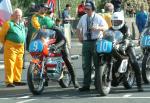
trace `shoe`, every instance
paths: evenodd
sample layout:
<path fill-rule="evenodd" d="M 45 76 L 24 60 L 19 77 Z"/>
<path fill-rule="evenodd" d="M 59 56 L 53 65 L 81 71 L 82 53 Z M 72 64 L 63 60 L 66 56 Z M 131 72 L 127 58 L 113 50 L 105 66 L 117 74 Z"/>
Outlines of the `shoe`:
<path fill-rule="evenodd" d="M 79 88 L 80 93 L 81 92 L 85 92 L 90 91 L 90 87 L 86 86 L 81 87 L 83 88 Z"/>
<path fill-rule="evenodd" d="M 48 86 L 48 81 L 45 81 L 44 84 L 44 86 Z"/>
<path fill-rule="evenodd" d="M 79 84 L 77 83 L 75 83 L 74 86 L 74 88 L 79 88 Z"/>
<path fill-rule="evenodd" d="M 14 82 L 12 83 L 16 86 L 22 86 L 26 85 L 26 83 L 22 82 Z"/>
<path fill-rule="evenodd" d="M 138 88 L 138 92 L 143 92 L 144 91 L 142 87 L 140 85 Z"/>
<path fill-rule="evenodd" d="M 26 67 L 21 68 L 24 69 L 26 69 Z"/>
<path fill-rule="evenodd" d="M 7 87 L 15 87 L 15 85 L 11 83 L 10 83 L 5 86 Z"/>

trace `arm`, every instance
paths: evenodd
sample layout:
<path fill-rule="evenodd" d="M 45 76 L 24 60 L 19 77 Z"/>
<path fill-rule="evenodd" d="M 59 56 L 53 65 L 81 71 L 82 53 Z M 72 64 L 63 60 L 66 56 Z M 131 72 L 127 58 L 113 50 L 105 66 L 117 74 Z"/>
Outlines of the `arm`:
<path fill-rule="evenodd" d="M 5 35 L 6 36 L 8 31 L 10 27 L 9 25 L 9 21 L 5 22 L 0 30 L 0 42 L 4 44 L 5 39 Z"/>
<path fill-rule="evenodd" d="M 76 32 L 80 43 L 81 42 L 82 44 L 83 40 L 83 36 L 80 29 L 77 29 Z"/>
<path fill-rule="evenodd" d="M 38 21 L 38 17 L 37 19 L 36 15 L 33 15 L 31 21 L 32 24 L 35 29 L 38 30 L 40 29 L 40 25 Z"/>
<path fill-rule="evenodd" d="M 78 37 L 80 43 L 81 42 L 82 44 L 83 40 L 83 36 L 82 32 L 83 34 L 82 29 L 82 22 L 80 21 L 84 20 L 82 18 L 79 20 L 79 24 L 78 22 L 76 33 Z"/>
<path fill-rule="evenodd" d="M 66 45 L 66 40 L 61 30 L 57 28 L 54 28 L 52 29 L 56 31 L 56 45 L 55 43 L 56 48 L 62 47 L 62 46 Z"/>
<path fill-rule="evenodd" d="M 104 31 L 108 29 L 108 25 L 104 18 L 103 17 L 99 15 L 98 17 L 99 21 L 98 19 L 98 25 L 94 26 L 92 29 L 92 31 L 100 31 L 98 32 L 103 31 Z"/>

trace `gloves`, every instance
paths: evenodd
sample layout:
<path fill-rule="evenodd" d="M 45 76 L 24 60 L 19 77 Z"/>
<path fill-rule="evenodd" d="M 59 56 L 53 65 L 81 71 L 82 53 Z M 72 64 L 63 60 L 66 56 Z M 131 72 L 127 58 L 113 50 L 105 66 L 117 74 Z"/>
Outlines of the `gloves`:
<path fill-rule="evenodd" d="M 124 55 L 127 48 L 127 46 L 125 45 L 121 45 L 120 44 L 119 49 Z"/>

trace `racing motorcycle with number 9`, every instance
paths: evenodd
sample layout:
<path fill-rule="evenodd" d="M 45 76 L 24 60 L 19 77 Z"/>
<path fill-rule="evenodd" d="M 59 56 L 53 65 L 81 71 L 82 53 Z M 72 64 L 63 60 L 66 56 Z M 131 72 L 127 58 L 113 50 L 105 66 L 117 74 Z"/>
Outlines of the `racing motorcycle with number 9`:
<path fill-rule="evenodd" d="M 37 95 L 41 94 L 43 92 L 45 84 L 45 82 L 49 80 L 56 81 L 57 81 L 62 88 L 68 88 L 71 82 L 71 77 L 67 67 L 64 62 L 62 58 L 61 50 L 59 49 L 55 49 L 54 46 L 56 41 L 55 38 L 55 34 L 56 34 L 55 30 L 51 29 L 44 29 L 44 32 L 39 31 L 36 33 L 34 35 L 31 40 L 31 42 L 29 45 L 29 51 L 32 57 L 32 59 L 29 66 L 27 74 L 27 78 L 28 86 L 33 95 Z"/>

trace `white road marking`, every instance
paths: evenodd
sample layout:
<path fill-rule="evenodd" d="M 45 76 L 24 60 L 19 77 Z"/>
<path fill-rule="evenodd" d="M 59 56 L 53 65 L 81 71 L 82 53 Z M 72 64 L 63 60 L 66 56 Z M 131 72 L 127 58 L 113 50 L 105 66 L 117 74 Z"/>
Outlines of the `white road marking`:
<path fill-rule="evenodd" d="M 16 98 L 18 99 L 26 99 L 31 97 L 29 96 L 23 96 L 21 97 Z"/>
<path fill-rule="evenodd" d="M 127 94 L 122 97 L 126 98 L 132 96 L 131 94 Z"/>
<path fill-rule="evenodd" d="M 5 100 L 10 98 L 0 98 L 1 99 Z"/>
<path fill-rule="evenodd" d="M 92 97 L 97 99 L 99 98 L 102 99 L 150 99 L 150 97 Z"/>
<path fill-rule="evenodd" d="M 25 100 L 17 102 L 15 103 L 24 103 L 36 100 L 37 99 L 27 99 L 29 100 Z"/>

